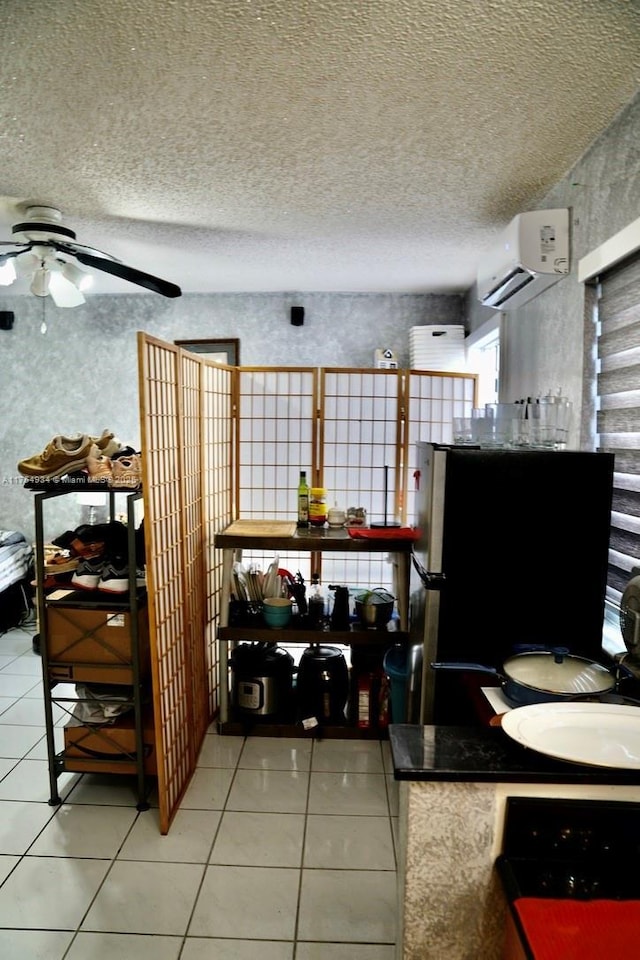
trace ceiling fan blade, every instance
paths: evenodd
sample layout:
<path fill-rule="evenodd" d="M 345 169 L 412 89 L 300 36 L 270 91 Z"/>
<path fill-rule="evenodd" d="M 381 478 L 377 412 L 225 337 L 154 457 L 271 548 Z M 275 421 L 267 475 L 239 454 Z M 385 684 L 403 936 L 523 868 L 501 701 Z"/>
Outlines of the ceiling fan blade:
<path fill-rule="evenodd" d="M 9 244 L 14 248 L 4 253 L 0 252 L 0 264 L 7 262 L 9 259 L 18 257 L 25 252 L 31 249 L 33 245 L 32 243 L 22 245 L 21 249 L 15 249 L 15 243 Z M 0 246 L 6 245 L 4 243 L 0 242 Z"/>
<path fill-rule="evenodd" d="M 51 245 L 61 252 L 73 256 L 82 264 L 110 274 L 153 291 L 166 297 L 173 298 L 181 296 L 183 291 L 177 285 L 106 257 L 96 256 L 77 248 L 73 245 L 52 241 Z"/>

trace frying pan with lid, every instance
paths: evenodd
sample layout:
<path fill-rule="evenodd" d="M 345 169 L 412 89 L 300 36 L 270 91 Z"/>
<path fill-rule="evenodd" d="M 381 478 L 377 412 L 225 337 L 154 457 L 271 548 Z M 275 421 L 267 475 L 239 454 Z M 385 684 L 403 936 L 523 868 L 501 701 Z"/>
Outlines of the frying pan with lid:
<path fill-rule="evenodd" d="M 500 679 L 504 695 L 512 703 L 519 706 L 543 702 L 557 702 L 609 693 L 616 687 L 616 679 L 609 669 L 603 665 L 585 658 L 570 654 L 567 648 L 557 647 L 544 651 L 528 651 L 511 656 L 502 663 L 502 672 L 489 665 L 464 662 L 433 662 L 429 665 L 436 670 L 476 671 L 494 675 Z"/>

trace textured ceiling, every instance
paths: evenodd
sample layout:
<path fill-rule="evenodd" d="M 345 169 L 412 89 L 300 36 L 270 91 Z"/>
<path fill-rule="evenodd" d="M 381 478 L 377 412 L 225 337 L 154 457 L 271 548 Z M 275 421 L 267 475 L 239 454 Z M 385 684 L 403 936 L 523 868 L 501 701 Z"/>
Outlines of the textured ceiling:
<path fill-rule="evenodd" d="M 25 200 L 58 206 L 80 241 L 181 285 L 184 292 L 283 291 L 460 292 L 472 285 L 479 256 L 502 226 L 516 213 L 534 207 L 634 95 L 640 82 L 640 3 L 627 0 L 225 0 L 0 0 L 0 239 L 10 239 L 10 225 L 21 217 Z M 106 277 L 95 290 L 139 292 L 139 288 Z"/>

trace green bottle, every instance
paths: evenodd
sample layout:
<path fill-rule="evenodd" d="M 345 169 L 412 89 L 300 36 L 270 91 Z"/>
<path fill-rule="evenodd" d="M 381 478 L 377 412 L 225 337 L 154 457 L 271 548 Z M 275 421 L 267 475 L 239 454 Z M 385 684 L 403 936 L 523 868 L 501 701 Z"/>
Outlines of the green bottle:
<path fill-rule="evenodd" d="M 298 511 L 297 528 L 305 528 L 309 526 L 309 488 L 306 477 L 306 471 L 301 471 L 300 474 L 298 489 Z"/>

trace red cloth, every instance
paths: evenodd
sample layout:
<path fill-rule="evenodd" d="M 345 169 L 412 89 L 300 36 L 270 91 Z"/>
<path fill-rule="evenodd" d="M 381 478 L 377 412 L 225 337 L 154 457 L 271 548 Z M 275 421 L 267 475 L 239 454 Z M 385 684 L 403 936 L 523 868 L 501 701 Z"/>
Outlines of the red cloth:
<path fill-rule="evenodd" d="M 523 897 L 515 901 L 514 907 L 519 917 L 535 960 L 625 960 L 636 960 L 640 955 L 640 900 L 594 900 L 548 899 Z"/>
<path fill-rule="evenodd" d="M 404 539 L 417 540 L 420 535 L 420 531 L 414 528 L 408 527 L 383 527 L 379 528 L 351 527 L 347 527 L 350 537 L 358 539 Z"/>

